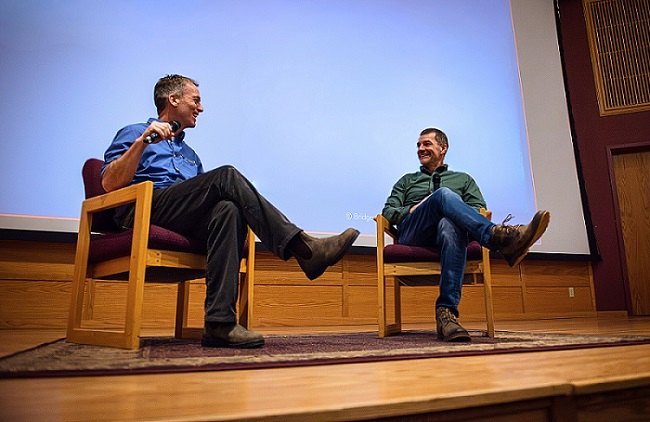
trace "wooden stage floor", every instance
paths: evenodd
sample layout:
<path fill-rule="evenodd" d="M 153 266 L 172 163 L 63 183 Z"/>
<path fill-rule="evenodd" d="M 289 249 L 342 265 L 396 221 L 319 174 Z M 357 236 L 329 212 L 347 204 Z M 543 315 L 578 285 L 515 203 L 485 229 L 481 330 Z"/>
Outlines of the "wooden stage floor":
<path fill-rule="evenodd" d="M 510 421 L 585 421 L 650 420 L 650 345 L 643 345 L 567 351 L 524 353 L 469 357 L 458 357 L 276 369 L 126 376 L 0 380 L 0 421 L 153 421 L 302 421 L 385 420 Z M 574 333 L 579 334 L 650 335 L 650 317 L 610 317 L 498 322 L 497 330 Z M 0 354 L 4 355 L 64 336 L 63 331 L 0 330 Z M 267 333 L 332 331 L 313 328 L 260 330 Z M 465 327 L 480 329 L 482 324 L 469 324 Z"/>

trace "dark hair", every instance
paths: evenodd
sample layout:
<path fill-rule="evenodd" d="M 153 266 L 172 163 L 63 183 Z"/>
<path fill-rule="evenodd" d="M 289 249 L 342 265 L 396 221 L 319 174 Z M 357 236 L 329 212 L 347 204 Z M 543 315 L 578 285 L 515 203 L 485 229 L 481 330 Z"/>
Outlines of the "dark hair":
<path fill-rule="evenodd" d="M 162 113 L 167 104 L 168 97 L 171 95 L 182 95 L 184 91 L 185 83 L 191 83 L 198 87 L 198 83 L 193 79 L 177 74 L 165 76 L 159 79 L 154 88 L 154 103 L 157 109 L 158 115 Z"/>
<path fill-rule="evenodd" d="M 435 128 L 425 128 L 420 134 L 420 136 L 426 135 L 432 133 L 434 133 L 435 138 L 442 147 L 448 148 L 448 139 L 445 133 L 439 129 Z"/>

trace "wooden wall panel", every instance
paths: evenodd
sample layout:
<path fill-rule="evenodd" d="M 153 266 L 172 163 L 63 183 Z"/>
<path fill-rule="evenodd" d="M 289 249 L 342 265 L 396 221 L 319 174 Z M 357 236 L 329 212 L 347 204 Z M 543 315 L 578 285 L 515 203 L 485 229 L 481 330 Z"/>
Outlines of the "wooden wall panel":
<path fill-rule="evenodd" d="M 325 321 L 338 322 L 342 319 L 342 286 L 294 286 L 262 285 L 258 284 L 255 291 L 254 317 L 255 325 L 268 325 L 274 323 L 281 325 L 323 325 Z"/>
<path fill-rule="evenodd" d="M 70 296 L 70 282 L 19 280 L 0 280 L 0 329 L 31 328 L 61 328 L 66 326 Z"/>
<path fill-rule="evenodd" d="M 563 286 L 567 287 L 586 286 L 590 286 L 590 263 L 582 261 L 563 261 L 560 266 L 558 262 L 548 261 L 524 261 L 520 264 L 521 270 L 521 276 L 523 283 L 527 286 Z"/>
<path fill-rule="evenodd" d="M 73 271 L 75 248 L 75 244 L 19 241 L 0 241 L 0 279 L 37 280 L 55 280 L 62 281 L 71 280 Z"/>
<path fill-rule="evenodd" d="M 492 282 L 493 286 L 521 286 L 520 273 L 519 266 L 512 268 L 503 259 L 491 258 Z"/>
<path fill-rule="evenodd" d="M 573 313 L 589 312 L 593 312 L 591 290 L 589 287 L 578 287 L 574 288 L 574 297 L 569 297 L 569 288 L 536 287 L 526 289 L 526 313 L 543 314 L 561 316 L 568 316 Z"/>
<path fill-rule="evenodd" d="M 521 286 L 509 287 L 493 286 L 493 301 L 495 318 L 504 317 L 511 319 L 524 315 L 524 311 L 523 294 Z"/>
<path fill-rule="evenodd" d="M 352 286 L 347 290 L 348 294 L 344 296 L 344 300 L 347 300 L 348 304 L 348 313 L 344 316 L 357 320 L 364 320 L 369 324 L 375 324 L 377 316 L 377 289 L 374 284 L 373 286 Z"/>
<path fill-rule="evenodd" d="M 376 324 L 377 294 L 375 255 L 348 255 L 316 281 L 310 281 L 304 276 L 295 260 L 283 261 L 262 250 L 256 258 L 256 281 L 253 324 L 256 329 L 278 326 L 335 326 Z M 71 245 L 45 245 L 41 243 L 0 241 L 0 306 L 0 329 L 17 328 L 65 328 L 67 321 L 74 250 Z M 496 321 L 507 319 L 547 318 L 595 314 L 589 262 L 525 260 L 520 267 L 510 268 L 500 260 L 493 259 L 494 306 Z M 146 284 L 143 328 L 173 327 L 176 293 L 176 285 Z M 402 290 L 403 321 L 407 323 L 433 323 L 435 301 L 438 294 L 438 285 L 426 286 L 405 286 Z M 121 314 L 125 284 L 118 282 L 99 282 L 94 310 L 97 323 L 111 325 Z M 465 285 L 460 307 L 461 321 L 484 321 L 483 285 Z M 194 280 L 191 288 L 189 320 L 192 325 L 201 325 L 203 320 L 204 280 Z M 574 297 L 569 297 L 568 287 L 573 287 Z M 393 289 L 389 288 L 387 294 L 392 295 Z"/>
<path fill-rule="evenodd" d="M 373 286 L 376 295 L 377 278 L 376 265 L 376 259 L 374 255 L 349 255 L 345 257 L 344 264 L 344 272 L 348 285 L 354 285 Z"/>

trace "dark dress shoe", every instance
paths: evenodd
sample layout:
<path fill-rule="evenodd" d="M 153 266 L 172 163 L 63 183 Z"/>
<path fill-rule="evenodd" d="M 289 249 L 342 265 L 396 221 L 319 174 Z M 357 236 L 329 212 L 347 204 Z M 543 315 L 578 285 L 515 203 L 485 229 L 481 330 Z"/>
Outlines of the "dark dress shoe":
<path fill-rule="evenodd" d="M 265 342 L 262 334 L 245 329 L 243 326 L 233 323 L 221 323 L 205 322 L 202 340 L 202 347 L 218 347 L 241 348 L 255 348 L 263 346 Z"/>
<path fill-rule="evenodd" d="M 351 228 L 349 228 L 341 234 L 325 238 L 315 238 L 303 232 L 299 233 L 302 239 L 312 252 L 311 258 L 307 259 L 296 256 L 297 261 L 305 274 L 310 280 L 314 280 L 324 273 L 327 268 L 337 263 L 344 255 L 359 235 L 359 231 Z"/>

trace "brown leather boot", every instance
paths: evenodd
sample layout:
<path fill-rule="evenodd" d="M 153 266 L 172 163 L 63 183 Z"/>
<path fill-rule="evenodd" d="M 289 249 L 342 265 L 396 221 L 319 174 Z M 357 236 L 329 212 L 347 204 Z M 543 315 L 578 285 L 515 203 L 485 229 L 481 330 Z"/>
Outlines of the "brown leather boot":
<path fill-rule="evenodd" d="M 448 307 L 438 307 L 436 310 L 436 318 L 438 338 L 448 342 L 467 342 L 471 341 L 471 337 L 467 331 L 459 324 L 455 316 Z"/>
<path fill-rule="evenodd" d="M 488 245 L 488 249 L 497 251 L 501 254 L 511 267 L 517 265 L 527 254 L 530 247 L 540 238 L 547 228 L 550 220 L 550 214 L 547 210 L 542 210 L 537 212 L 529 224 L 511 226 L 503 224 L 494 226 L 491 235 Z"/>
<path fill-rule="evenodd" d="M 325 238 L 315 238 L 303 232 L 300 232 L 298 241 L 302 241 L 307 246 L 311 253 L 311 256 L 307 258 L 297 253 L 293 253 L 306 276 L 311 280 L 313 280 L 320 276 L 328 267 L 337 263 L 347 251 L 359 235 L 359 231 L 351 228 L 349 228 L 341 234 Z"/>

